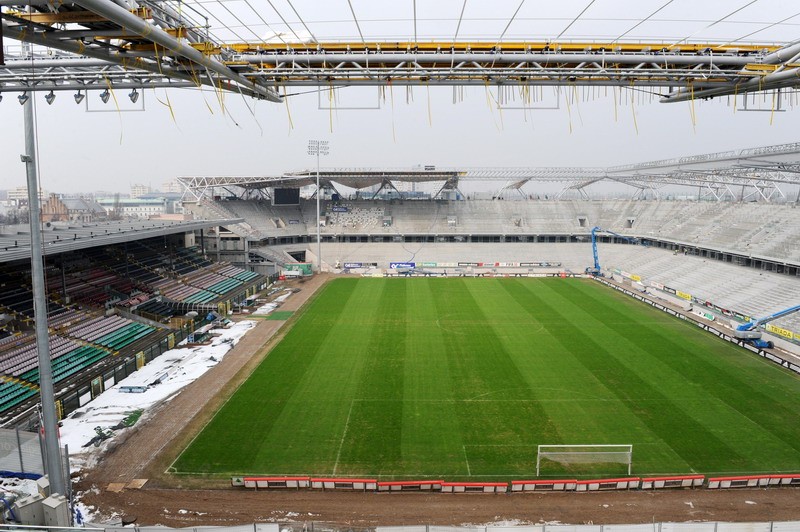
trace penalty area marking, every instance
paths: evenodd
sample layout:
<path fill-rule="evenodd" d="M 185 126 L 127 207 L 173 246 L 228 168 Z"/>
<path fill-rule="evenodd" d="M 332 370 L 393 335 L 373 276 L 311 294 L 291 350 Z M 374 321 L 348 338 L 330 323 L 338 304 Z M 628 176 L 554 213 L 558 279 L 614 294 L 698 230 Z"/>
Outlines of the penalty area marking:
<path fill-rule="evenodd" d="M 356 400 L 351 400 L 351 404 L 349 409 L 348 414 L 343 432 L 340 442 L 335 464 L 332 473 L 335 477 L 338 466 L 339 461 L 343 446 L 344 441 L 349 427 L 349 423 L 352 412 L 353 406 Z"/>

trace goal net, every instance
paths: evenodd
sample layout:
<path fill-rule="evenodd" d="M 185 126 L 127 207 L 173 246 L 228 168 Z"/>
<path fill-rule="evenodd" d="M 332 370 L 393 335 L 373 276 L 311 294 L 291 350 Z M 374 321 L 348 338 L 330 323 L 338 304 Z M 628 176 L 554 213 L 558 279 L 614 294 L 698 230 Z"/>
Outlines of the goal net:
<path fill-rule="evenodd" d="M 624 444 L 622 445 L 541 445 L 537 446 L 536 476 L 540 476 L 540 469 L 543 462 L 551 461 L 564 466 L 575 464 L 597 464 L 610 463 L 627 465 L 627 474 L 631 475 L 632 459 L 632 445 Z"/>

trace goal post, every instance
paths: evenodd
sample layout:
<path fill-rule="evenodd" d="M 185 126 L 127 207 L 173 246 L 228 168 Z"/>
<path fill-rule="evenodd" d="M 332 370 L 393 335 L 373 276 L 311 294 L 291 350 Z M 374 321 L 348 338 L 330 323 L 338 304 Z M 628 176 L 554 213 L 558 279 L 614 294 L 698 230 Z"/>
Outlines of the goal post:
<path fill-rule="evenodd" d="M 580 445 L 537 445 L 536 476 L 540 476 L 540 467 L 543 459 L 558 463 L 562 465 L 579 464 L 611 463 L 627 465 L 627 471 L 630 476 L 632 469 L 632 444 L 622 444 L 618 445 L 606 444 L 595 445 L 587 444 Z"/>

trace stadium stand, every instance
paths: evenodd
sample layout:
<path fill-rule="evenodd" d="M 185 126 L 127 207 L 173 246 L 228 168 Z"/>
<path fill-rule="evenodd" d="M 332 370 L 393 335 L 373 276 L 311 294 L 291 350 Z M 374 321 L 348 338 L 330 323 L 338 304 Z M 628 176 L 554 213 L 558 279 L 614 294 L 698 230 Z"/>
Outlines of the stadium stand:
<path fill-rule="evenodd" d="M 763 316 L 797 302 L 800 292 L 796 278 L 800 273 L 800 247 L 795 236 L 800 233 L 800 218 L 794 204 L 743 203 L 688 200 L 555 200 L 551 199 L 442 201 L 438 200 L 370 200 L 322 201 L 323 257 L 329 268 L 350 263 L 374 264 L 384 269 L 393 261 L 412 261 L 434 263 L 535 261 L 561 265 L 565 271 L 582 273 L 591 261 L 588 233 L 596 226 L 649 241 L 654 245 L 648 249 L 603 245 L 604 267 L 632 272 L 646 282 L 665 284 L 746 316 Z M 289 255 L 315 251 L 312 242 L 316 209 L 314 200 L 302 200 L 298 206 L 276 207 L 263 200 L 222 199 L 202 202 L 201 210 L 217 209 L 220 217 L 240 216 L 260 234 L 246 233 L 252 254 L 279 265 L 292 261 Z M 791 316 L 775 321 L 774 325 L 800 331 L 800 317 Z M 513 273 L 548 273 L 546 269 L 522 269 Z M 520 248 L 517 243 L 536 244 Z"/>
<path fill-rule="evenodd" d="M 219 308 L 229 309 L 233 300 L 242 300 L 264 282 L 263 275 L 226 263 L 211 262 L 202 255 L 199 248 L 181 246 L 182 238 L 160 237 L 84 248 L 48 256 L 45 265 L 50 355 L 54 381 L 58 386 L 64 413 L 79 406 L 96 392 L 137 368 L 139 364 L 163 353 L 188 332 L 181 328 L 189 322 L 186 313 L 195 310 L 199 326 Z M 0 419 L 21 422 L 39 393 L 38 351 L 34 332 L 30 261 L 0 262 L 0 342 Z"/>
<path fill-rule="evenodd" d="M 559 235 L 586 234 L 595 225 L 618 233 L 692 244 L 699 244 L 722 251 L 731 250 L 782 260 L 800 261 L 800 249 L 794 237 L 800 229 L 800 220 L 793 204 L 766 204 L 678 200 L 650 201 L 617 199 L 592 201 L 576 200 L 477 200 L 452 202 L 432 200 L 351 200 L 344 202 L 322 201 L 323 238 L 338 235 L 384 235 L 388 236 L 421 235 Z M 240 217 L 246 220 L 247 227 L 242 226 L 242 234 L 254 241 L 264 240 L 267 244 L 289 244 L 287 237 L 299 241 L 314 231 L 315 201 L 302 200 L 299 206 L 276 207 L 263 200 L 204 201 L 190 208 L 213 219 Z M 390 224 L 381 223 L 388 216 Z"/>

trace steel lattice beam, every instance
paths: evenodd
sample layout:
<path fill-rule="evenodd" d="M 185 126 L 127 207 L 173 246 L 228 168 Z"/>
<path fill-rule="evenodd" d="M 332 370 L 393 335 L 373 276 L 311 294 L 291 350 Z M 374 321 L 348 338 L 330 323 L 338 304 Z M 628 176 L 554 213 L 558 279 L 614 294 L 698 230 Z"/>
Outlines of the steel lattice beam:
<path fill-rule="evenodd" d="M 193 28 L 197 25 L 178 14 L 167 5 L 148 6 L 131 0 L 125 8 L 110 0 L 80 0 L 67 4 L 12 2 L 5 0 L 0 5 L 12 6 L 0 13 L 4 37 L 58 51 L 55 55 L 42 56 L 37 49 L 28 49 L 17 55 L 10 68 L 0 69 L 0 92 L 12 90 L 71 90 L 85 88 L 178 86 L 184 87 L 204 85 L 275 102 L 281 101 L 273 88 L 259 80 L 248 79 L 225 65 L 225 54 L 212 54 L 205 51 L 216 47 Z M 88 57 L 102 62 L 94 64 L 84 64 Z M 202 41 L 201 51 L 194 46 Z M 29 68 L 17 68 L 16 64 L 25 65 Z"/>
<path fill-rule="evenodd" d="M 559 197 L 569 190 L 574 190 L 585 196 L 585 187 L 605 180 L 625 184 L 638 189 L 639 194 L 650 189 L 658 197 L 658 189 L 668 185 L 696 187 L 721 200 L 727 194 L 736 198 L 733 188 L 753 190 L 744 197 L 755 195 L 768 201 L 777 196 L 786 197 L 781 187 L 800 186 L 800 143 L 793 143 L 647 162 L 607 168 L 589 167 L 480 168 L 379 169 L 373 168 L 320 168 L 320 178 L 325 184 L 340 183 L 353 188 L 361 188 L 388 181 L 430 182 L 434 181 L 457 184 L 466 181 L 506 181 L 501 190 L 511 188 L 520 189 L 529 182 L 559 182 L 565 184 Z M 312 185 L 315 181 L 316 169 L 273 176 L 179 177 L 179 181 L 195 199 L 200 199 L 208 190 L 218 187 L 237 187 L 247 189 Z"/>
<path fill-rule="evenodd" d="M 742 45 L 592 42 L 425 42 L 362 42 L 300 43 L 217 43 L 207 32 L 203 23 L 188 18 L 182 6 L 170 1 L 131 0 L 123 6 L 111 0 L 76 0 L 72 3 L 54 3 L 41 0 L 0 0 L 5 36 L 62 51 L 55 60 L 86 56 L 106 61 L 107 67 L 79 67 L 67 63 L 40 73 L 34 57 L 32 74 L 23 69 L 2 71 L 0 91 L 47 85 L 52 89 L 103 86 L 90 80 L 102 77 L 106 85 L 126 84 L 125 70 L 142 86 L 163 86 L 175 81 L 203 84 L 277 102 L 282 101 L 275 88 L 281 86 L 429 85 L 564 86 L 648 87 L 667 101 L 800 87 L 799 42 L 782 47 L 771 45 Z"/>

